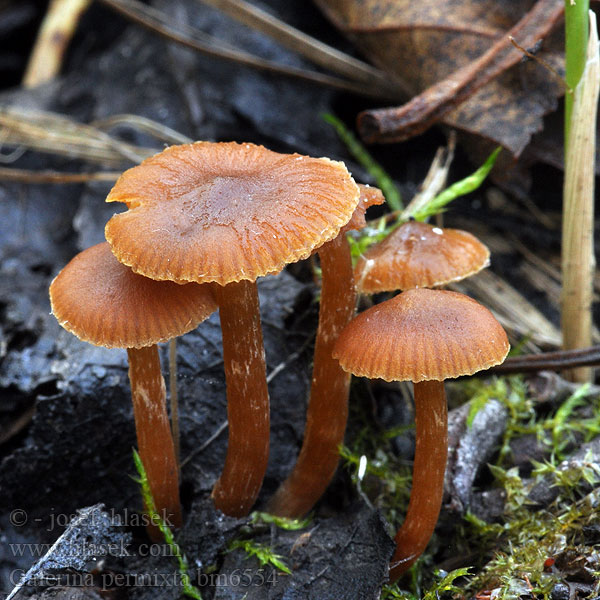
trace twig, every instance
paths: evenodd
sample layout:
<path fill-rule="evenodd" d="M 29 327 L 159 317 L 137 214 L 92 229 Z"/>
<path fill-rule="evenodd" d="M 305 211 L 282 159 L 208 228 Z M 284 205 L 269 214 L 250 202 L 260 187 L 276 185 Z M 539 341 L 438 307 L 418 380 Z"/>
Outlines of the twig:
<path fill-rule="evenodd" d="M 408 205 L 400 215 L 400 220 L 407 220 L 428 204 L 439 194 L 446 184 L 449 169 L 454 157 L 454 153 L 456 145 L 456 133 L 452 131 L 448 141 L 448 148 L 441 147 L 437 150 L 427 174 L 417 194 L 413 197 Z"/>
<path fill-rule="evenodd" d="M 200 453 L 204 450 L 218 438 L 221 434 L 228 426 L 228 420 L 225 420 L 209 438 L 202 445 L 197 448 L 192 452 L 183 460 L 181 464 L 181 469 L 195 456 Z"/>
<path fill-rule="evenodd" d="M 594 235 L 595 137 L 598 101 L 600 90 L 600 72 L 599 43 L 594 12 L 590 12 L 590 32 L 587 59 L 583 73 L 573 95 L 568 134 L 565 145 L 565 166 L 563 196 L 562 263 L 561 325 L 563 336 L 563 348 L 570 349 L 589 346 L 592 340 L 592 319 L 593 279 L 595 270 Z M 592 376 L 590 369 L 579 369 L 567 375 L 581 384 L 591 380 Z"/>
<path fill-rule="evenodd" d="M 90 125 L 99 129 L 108 129 L 120 126 L 127 126 L 138 131 L 142 131 L 147 133 L 162 141 L 177 144 L 184 144 L 192 142 L 192 139 L 162 124 L 145 117 L 133 114 L 121 114 L 117 115 L 113 115 L 104 119 L 93 121 Z"/>
<path fill-rule="evenodd" d="M 69 118 L 59 114 L 41 111 L 20 109 L 13 106 L 0 106 L 0 126 L 3 144 L 37 150 L 42 152 L 76 158 L 80 158 L 99 163 L 114 166 L 123 166 L 124 159 L 136 163 L 157 152 L 157 148 L 146 148 L 128 144 L 114 138 L 94 127 L 79 123 Z"/>
<path fill-rule="evenodd" d="M 508 38 L 512 45 L 524 54 L 528 58 L 536 62 L 542 66 L 554 76 L 555 78 L 562 86 L 567 93 L 573 93 L 573 90 L 568 85 L 563 76 L 549 63 L 540 57 L 528 50 L 518 43 L 512 35 L 509 35 Z"/>
<path fill-rule="evenodd" d="M 485 371 L 480 372 L 479 376 L 486 376 L 491 374 L 498 375 L 502 375 L 514 373 L 532 372 L 546 370 L 566 370 L 578 367 L 600 365 L 600 346 L 592 346 L 587 348 L 572 350 L 567 350 L 548 352 L 532 355 L 524 356 L 510 357 L 502 364 Z"/>
<path fill-rule="evenodd" d="M 274 367 L 271 371 L 267 376 L 267 383 L 269 383 L 282 371 L 290 364 L 299 357 L 313 340 L 310 336 L 302 345 L 297 351 L 291 354 L 283 361 Z"/>
<path fill-rule="evenodd" d="M 521 53 L 514 48 L 507 37 L 503 37 L 480 57 L 423 92 L 401 107 L 367 111 L 360 114 L 358 122 L 359 132 L 368 143 L 386 143 L 406 140 L 423 132 L 441 119 L 451 110 L 469 98 L 482 87 L 521 60 Z M 510 35 L 517 38 L 527 47 L 550 32 L 563 13 L 563 3 L 559 0 L 538 0 L 530 11 L 510 30 Z"/>
<path fill-rule="evenodd" d="M 11 423 L 5 428 L 0 429 L 0 446 L 22 431 L 32 420 L 35 413 L 35 405 L 28 408 Z"/>
<path fill-rule="evenodd" d="M 13 106 L 0 106 L 0 148 L 4 145 L 17 146 L 16 150 L 7 155 L 0 154 L 0 163 L 10 163 L 16 161 L 27 149 L 113 166 L 123 166 L 124 158 L 136 164 L 159 151 L 160 147 L 144 147 L 126 143 L 114 138 L 100 130 L 121 126 L 125 126 L 150 134 L 161 142 L 177 144 L 190 143 L 192 140 L 186 136 L 153 120 L 133 114 L 114 115 L 87 125 L 60 114 L 33 110 L 20 109 Z M 0 180 L 30 183 L 78 183 L 90 181 L 112 181 L 117 179 L 121 172 L 75 173 L 63 173 L 51 171 L 31 171 L 16 169 L 0 169 Z"/>
<path fill-rule="evenodd" d="M 560 331 L 533 305 L 513 286 L 492 271 L 481 271 L 478 275 L 450 285 L 450 289 L 471 295 L 487 305 L 506 330 L 526 337 L 535 343 L 559 347 L 561 339 Z"/>

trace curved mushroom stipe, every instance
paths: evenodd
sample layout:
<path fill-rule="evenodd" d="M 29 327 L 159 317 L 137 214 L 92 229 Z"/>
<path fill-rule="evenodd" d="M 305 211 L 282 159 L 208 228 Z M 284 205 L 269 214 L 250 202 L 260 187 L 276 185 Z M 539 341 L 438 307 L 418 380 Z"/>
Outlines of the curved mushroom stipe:
<path fill-rule="evenodd" d="M 322 283 L 319 313 L 319 323 L 315 342 L 313 374 L 303 442 L 297 462 L 288 478 L 284 481 L 268 504 L 267 510 L 273 514 L 290 518 L 298 518 L 309 512 L 323 494 L 333 477 L 339 463 L 339 448 L 343 442 L 347 421 L 350 377 L 333 357 L 333 347 L 342 330 L 354 317 L 357 297 L 353 274 L 351 250 L 346 236 L 347 231 L 361 229 L 366 225 L 365 213 L 370 206 L 382 204 L 385 200 L 380 189 L 359 184 L 360 194 L 359 203 L 350 219 L 335 239 L 318 249 L 322 273 Z"/>
<path fill-rule="evenodd" d="M 292 472 L 282 484 L 268 504 L 267 510 L 273 514 L 290 518 L 298 518 L 309 512 L 325 491 L 336 471 L 339 461 L 339 448 L 343 441 L 347 422 L 350 375 L 341 368 L 338 361 L 332 357 L 333 347 L 341 331 L 351 320 L 355 312 L 356 296 L 349 245 L 344 233 L 319 249 L 322 274 L 322 285 L 318 326 L 314 356 L 314 367 L 303 444 L 296 464 Z"/>
<path fill-rule="evenodd" d="M 179 500 L 179 483 L 178 468 L 173 440 L 166 407 L 166 389 L 164 379 L 161 373 L 158 349 L 156 345 L 136 349 L 132 348 L 127 349 L 129 364 L 129 374 L 139 454 L 145 469 L 154 501 L 164 522 L 173 527 L 180 527 L 182 523 L 181 507 Z M 158 528 L 149 527 L 148 531 L 154 542 L 164 539 Z"/>
<path fill-rule="evenodd" d="M 448 450 L 447 427 L 447 406 L 443 381 L 424 381 L 414 384 L 416 440 L 411 494 L 405 520 L 395 537 L 396 549 L 390 563 L 390 580 L 393 582 L 411 567 L 424 551 L 434 531 L 439 515 L 442 503 L 444 478 L 446 467 Z"/>
<path fill-rule="evenodd" d="M 216 508 L 229 516 L 242 517 L 249 513 L 259 493 L 268 462 L 270 426 L 268 389 L 267 391 L 265 358 L 259 308 L 259 303 L 256 282 L 241 281 L 223 286 L 215 286 L 215 294 L 219 307 L 223 344 L 223 354 L 227 387 L 227 404 L 229 428 L 228 450 L 222 474 L 213 489 L 212 495 Z"/>

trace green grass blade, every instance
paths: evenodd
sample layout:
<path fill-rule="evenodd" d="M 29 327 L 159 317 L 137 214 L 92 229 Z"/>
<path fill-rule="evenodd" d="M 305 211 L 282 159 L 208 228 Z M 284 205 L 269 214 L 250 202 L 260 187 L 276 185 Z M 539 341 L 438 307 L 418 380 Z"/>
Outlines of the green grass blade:
<path fill-rule="evenodd" d="M 323 120 L 333 126 L 337 134 L 347 147 L 349 151 L 360 164 L 372 175 L 375 180 L 377 185 L 382 191 L 389 206 L 392 211 L 402 210 L 403 206 L 400 191 L 391 178 L 377 161 L 371 156 L 367 150 L 351 131 L 347 128 L 343 122 L 334 115 L 328 113 L 321 116 Z"/>
<path fill-rule="evenodd" d="M 467 177 L 455 183 L 448 187 L 415 213 L 409 216 L 418 221 L 422 221 L 443 211 L 446 205 L 458 197 L 465 195 L 478 189 L 485 179 L 493 167 L 502 148 L 498 146 L 486 160 L 484 164 L 473 173 Z"/>
<path fill-rule="evenodd" d="M 143 501 L 152 523 L 158 527 L 162 534 L 173 555 L 177 558 L 183 594 L 196 600 L 202 600 L 199 590 L 193 586 L 189 577 L 187 560 L 181 551 L 175 540 L 171 530 L 164 521 L 158 512 L 151 491 L 146 472 L 138 452 L 134 448 L 133 453 L 134 462 L 139 475 L 139 480 Z"/>
<path fill-rule="evenodd" d="M 573 91 L 579 82 L 584 70 L 587 52 L 589 29 L 588 13 L 589 9 L 589 0 L 578 0 L 574 3 L 570 0 L 565 0 L 565 77 L 567 85 L 571 91 L 565 95 L 565 136 L 568 140 L 573 102 Z"/>

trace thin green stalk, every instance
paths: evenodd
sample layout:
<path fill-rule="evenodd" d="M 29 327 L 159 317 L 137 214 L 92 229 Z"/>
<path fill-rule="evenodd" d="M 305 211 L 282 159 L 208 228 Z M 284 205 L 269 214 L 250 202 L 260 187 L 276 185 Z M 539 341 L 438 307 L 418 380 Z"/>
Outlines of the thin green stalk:
<path fill-rule="evenodd" d="M 585 68 L 589 30 L 589 22 L 588 18 L 589 0 L 565 0 L 565 33 L 566 37 L 565 48 L 565 64 L 566 72 L 565 76 L 567 85 L 571 92 L 567 92 L 565 99 L 565 153 L 570 130 L 570 125 L 573 102 L 573 91 L 579 82 Z"/>
<path fill-rule="evenodd" d="M 400 191 L 394 182 L 379 163 L 371 156 L 367 150 L 356 137 L 345 125 L 340 119 L 331 114 L 322 114 L 323 120 L 333 126 L 340 138 L 354 157 L 371 175 L 375 180 L 377 185 L 382 191 L 386 201 L 392 211 L 397 211 L 402 210 L 403 206 Z"/>
<path fill-rule="evenodd" d="M 565 167 L 563 197 L 562 261 L 561 325 L 563 336 L 563 348 L 567 350 L 590 346 L 592 342 L 592 319 L 593 281 L 595 270 L 594 235 L 595 134 L 600 86 L 599 46 L 595 14 L 591 11 L 588 18 L 592 24 L 583 73 L 571 96 L 572 102 L 568 138 L 565 144 Z M 588 368 L 577 368 L 568 375 L 574 380 L 581 383 L 592 380 L 592 371 Z"/>
<path fill-rule="evenodd" d="M 138 452 L 134 448 L 133 453 L 133 458 L 139 477 L 136 481 L 140 484 L 143 501 L 152 523 L 159 528 L 163 536 L 173 555 L 177 559 L 182 589 L 182 594 L 196 600 L 203 600 L 199 590 L 192 585 L 188 570 L 188 565 L 187 560 L 176 541 L 171 530 L 162 518 L 158 512 L 151 492 L 146 472 Z"/>
<path fill-rule="evenodd" d="M 473 173 L 465 178 L 451 185 L 441 192 L 426 205 L 418 208 L 415 212 L 409 212 L 410 205 L 402 215 L 403 219 L 413 218 L 418 221 L 423 221 L 444 211 L 447 204 L 459 197 L 472 192 L 478 189 L 494 166 L 499 153 L 503 148 L 498 147 L 489 155 L 484 164 Z"/>

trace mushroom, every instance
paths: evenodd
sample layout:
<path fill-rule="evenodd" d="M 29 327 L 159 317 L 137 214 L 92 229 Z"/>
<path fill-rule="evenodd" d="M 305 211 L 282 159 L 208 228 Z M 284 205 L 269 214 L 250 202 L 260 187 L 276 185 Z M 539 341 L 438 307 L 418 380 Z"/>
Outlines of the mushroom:
<path fill-rule="evenodd" d="M 358 376 L 383 379 L 387 381 L 414 381 L 416 443 L 411 494 L 405 521 L 396 536 L 396 549 L 390 565 L 390 579 L 395 580 L 410 567 L 423 552 L 434 530 L 441 506 L 447 455 L 447 410 L 443 380 L 472 374 L 503 362 L 510 348 L 506 333 L 487 309 L 469 297 L 450 291 L 414 289 L 402 293 L 361 313 L 344 329 L 335 345 L 334 354 L 344 369 Z"/>
<path fill-rule="evenodd" d="M 50 285 L 50 299 L 52 311 L 61 326 L 82 340 L 98 346 L 127 349 L 132 399 L 139 453 L 145 468 L 156 507 L 167 523 L 181 526 L 181 510 L 179 496 L 178 471 L 166 407 L 166 393 L 164 380 L 161 373 L 157 344 L 190 331 L 217 309 L 216 303 L 208 286 L 188 285 L 156 281 L 137 275 L 116 260 L 105 242 L 85 250 L 74 257 L 61 271 Z M 153 529 L 148 529 L 151 536 L 158 537 Z"/>
<path fill-rule="evenodd" d="M 387 291 L 406 290 L 421 287 L 436 287 L 463 279 L 478 272 L 489 265 L 489 249 L 470 233 L 460 230 L 436 227 L 422 222 L 410 221 L 402 225 L 381 242 L 372 246 L 358 260 L 354 271 L 358 292 L 370 294 Z"/>
<path fill-rule="evenodd" d="M 150 278 L 199 283 L 214 282 L 220 312 L 227 391 L 229 428 L 228 450 L 223 471 L 212 492 L 216 507 L 228 515 L 243 516 L 249 512 L 259 492 L 267 465 L 269 442 L 269 406 L 256 280 L 260 276 L 278 273 L 286 264 L 306 258 L 317 248 L 336 237 L 341 227 L 348 222 L 359 200 L 359 190 L 343 164 L 323 158 L 279 154 L 252 144 L 198 142 L 169 148 L 122 174 L 106 200 L 124 202 L 130 210 L 112 217 L 105 228 L 106 237 L 116 257 L 136 272 Z"/>
<path fill-rule="evenodd" d="M 309 512 L 324 492 L 333 477 L 339 462 L 339 447 L 343 442 L 348 412 L 349 376 L 332 356 L 333 346 L 343 328 L 348 324 L 355 314 L 356 297 L 350 249 L 346 236 L 348 231 L 365 227 L 365 213 L 368 207 L 384 203 L 384 198 L 380 189 L 359 185 L 361 192 L 360 201 L 351 219 L 342 229 L 336 238 L 318 249 L 322 274 L 322 284 L 319 311 L 319 322 L 315 344 L 312 381 L 303 442 L 296 464 L 288 477 L 269 501 L 267 509 L 270 513 L 291 518 L 298 518 Z"/>

